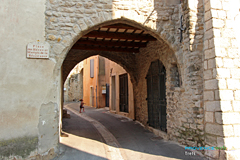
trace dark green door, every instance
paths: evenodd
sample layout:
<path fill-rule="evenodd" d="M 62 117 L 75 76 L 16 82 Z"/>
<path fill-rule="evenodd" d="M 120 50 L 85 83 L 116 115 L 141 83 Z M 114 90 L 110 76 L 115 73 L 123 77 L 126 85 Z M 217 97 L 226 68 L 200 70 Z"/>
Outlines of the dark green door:
<path fill-rule="evenodd" d="M 148 111 L 148 121 L 149 125 L 157 129 L 167 132 L 166 123 L 166 84 L 165 86 L 166 78 L 166 72 L 165 68 L 162 63 L 158 60 L 157 60 L 153 62 L 152 62 L 150 67 L 146 78 L 147 80 L 147 91 Z"/>

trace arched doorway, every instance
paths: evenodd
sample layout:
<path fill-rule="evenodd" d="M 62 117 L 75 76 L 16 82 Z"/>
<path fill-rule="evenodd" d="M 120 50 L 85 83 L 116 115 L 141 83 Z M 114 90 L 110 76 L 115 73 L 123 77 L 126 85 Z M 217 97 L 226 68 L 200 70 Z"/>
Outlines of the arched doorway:
<path fill-rule="evenodd" d="M 174 109 L 181 105 L 180 101 L 183 96 L 182 91 L 175 86 L 172 82 L 174 78 L 170 78 L 174 75 L 173 65 L 178 68 L 178 58 L 171 45 L 170 45 L 154 32 L 149 30 L 148 28 L 144 28 L 141 24 L 125 20 L 113 20 L 91 28 L 80 37 L 75 42 L 70 50 L 67 54 L 62 64 L 62 75 L 63 81 L 70 70 L 79 62 L 92 56 L 97 55 L 104 57 L 118 64 L 124 68 L 129 75 L 130 78 L 133 85 L 133 96 L 132 101 L 134 108 L 131 112 L 129 109 L 129 114 L 133 114 L 132 118 L 140 121 L 143 125 L 147 125 L 148 120 L 148 102 L 146 99 L 148 96 L 146 79 L 145 78 L 148 73 L 149 67 L 152 61 L 157 60 L 161 61 L 161 66 L 165 68 L 165 78 L 164 76 L 165 82 L 161 84 L 165 86 L 164 97 L 162 100 L 164 100 L 165 108 L 164 107 L 156 112 L 159 115 L 154 118 L 158 120 L 151 124 L 152 127 L 165 132 L 168 130 L 168 134 L 173 137 L 174 137 L 178 130 L 177 126 L 181 126 L 182 122 L 178 120 L 181 115 L 181 109 Z M 174 108 L 167 113 L 170 117 L 166 118 L 166 111 L 166 107 Z M 182 66 L 180 65 L 180 70 L 182 70 Z M 167 122 L 172 125 L 167 125 Z M 178 94 L 180 96 L 173 96 Z M 162 122 L 161 126 L 158 124 Z M 88 72 L 85 69 L 84 72 Z M 162 70 L 158 70 L 160 73 Z M 100 99 L 95 97 L 94 99 Z M 159 120 L 160 116 L 162 120 Z M 163 114 L 159 116 L 162 112 Z"/>
<path fill-rule="evenodd" d="M 163 131 L 167 132 L 167 127 L 166 122 L 167 124 L 166 115 L 166 84 L 165 86 L 166 80 L 166 70 L 164 66 L 160 60 L 157 60 L 152 62 L 149 68 L 148 73 L 146 78 L 147 80 L 147 91 L 148 111 L 148 120 L 149 126 L 159 129 Z"/>

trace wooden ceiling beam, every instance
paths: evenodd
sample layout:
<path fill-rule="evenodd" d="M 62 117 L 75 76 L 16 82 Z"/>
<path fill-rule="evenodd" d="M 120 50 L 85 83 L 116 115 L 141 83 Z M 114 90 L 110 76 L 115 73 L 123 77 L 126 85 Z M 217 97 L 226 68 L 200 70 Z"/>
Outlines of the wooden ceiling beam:
<path fill-rule="evenodd" d="M 147 42 L 129 42 L 113 41 L 99 41 L 89 40 L 81 39 L 77 41 L 76 44 L 81 44 L 96 45 L 111 46 L 116 46 L 131 47 L 146 47 Z"/>
<path fill-rule="evenodd" d="M 130 26 L 122 24 L 117 24 L 115 25 L 109 25 L 101 27 L 102 28 L 111 28 L 124 29 L 129 29 L 138 30 L 142 30 L 135 27 Z"/>
<path fill-rule="evenodd" d="M 107 38 L 119 39 L 136 40 L 141 40 L 149 41 L 153 41 L 157 40 L 153 37 L 148 35 L 143 35 L 127 33 L 114 32 L 98 31 L 93 31 L 83 36 L 84 37 L 90 37 Z"/>
<path fill-rule="evenodd" d="M 73 49 L 80 50 L 88 50 L 103 51 L 107 51 L 122 52 L 130 52 L 139 53 L 139 49 L 135 49 L 123 48 L 114 48 L 102 47 L 86 46 L 79 46 L 75 45 L 71 48 Z"/>

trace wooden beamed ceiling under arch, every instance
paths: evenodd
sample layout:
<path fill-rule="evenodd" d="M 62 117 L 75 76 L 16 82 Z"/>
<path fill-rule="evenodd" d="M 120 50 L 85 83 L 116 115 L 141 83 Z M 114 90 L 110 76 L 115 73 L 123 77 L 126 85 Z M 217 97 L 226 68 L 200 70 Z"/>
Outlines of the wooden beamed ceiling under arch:
<path fill-rule="evenodd" d="M 82 37 L 76 42 L 72 48 L 72 49 L 79 50 L 87 50 L 104 51 L 125 52 L 131 52 L 138 53 L 140 48 L 146 47 L 147 43 L 150 41 L 156 41 L 156 39 L 146 32 L 145 31 L 135 27 L 133 27 L 129 25 L 123 24 L 117 23 L 119 24 L 110 25 L 101 27 L 95 30 L 90 32 Z"/>

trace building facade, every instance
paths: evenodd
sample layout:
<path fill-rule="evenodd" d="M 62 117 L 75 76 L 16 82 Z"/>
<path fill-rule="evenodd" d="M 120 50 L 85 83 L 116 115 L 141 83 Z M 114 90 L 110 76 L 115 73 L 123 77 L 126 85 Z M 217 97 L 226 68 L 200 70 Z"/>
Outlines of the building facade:
<path fill-rule="evenodd" d="M 64 84 L 63 92 L 64 96 L 64 97 L 63 101 L 66 102 L 78 101 L 78 100 L 83 98 L 83 73 L 84 71 L 83 62 L 81 62 L 77 64 L 69 74 Z"/>
<path fill-rule="evenodd" d="M 121 1 L 109 0 L 104 1 L 62 0 L 25 0 L 21 1 L 2 1 L 0 12 L 1 27 L 0 33 L 3 40 L 0 45 L 1 51 L 0 87 L 1 91 L 0 113 L 1 121 L 0 154 L 4 159 L 12 158 L 41 157 L 50 158 L 56 156 L 59 152 L 58 148 L 63 97 L 63 84 L 72 68 L 78 63 L 92 56 L 99 55 L 115 62 L 124 68 L 128 74 L 132 83 L 133 93 L 134 112 L 135 118 L 143 124 L 151 126 L 158 131 L 158 134 L 166 139 L 188 146 L 225 146 L 228 150 L 203 151 L 205 156 L 217 159 L 240 159 L 240 82 L 239 31 L 238 27 L 240 22 L 239 13 L 239 0 L 134 0 Z M 45 58 L 38 57 L 32 58 L 27 56 L 28 51 L 26 46 L 32 42 L 48 44 L 49 57 Z M 161 113 L 161 123 L 153 120 L 157 116 L 152 113 Z M 161 109 L 156 111 L 153 104 L 159 104 Z M 154 102 L 155 97 L 151 95 L 158 95 L 158 102 Z M 155 88 L 163 88 L 164 92 L 160 92 Z M 119 45 L 119 41 L 126 46 Z M 111 35 L 109 41 L 107 36 Z M 99 44 L 94 45 L 92 41 Z M 104 36 L 104 41 L 100 38 Z"/>
<path fill-rule="evenodd" d="M 110 112 L 128 117 L 132 119 L 135 119 L 134 104 L 133 87 L 132 83 L 130 79 L 130 75 L 120 66 L 116 63 L 111 61 L 110 64 L 110 71 L 109 69 L 110 77 L 110 98 L 109 100 Z"/>

